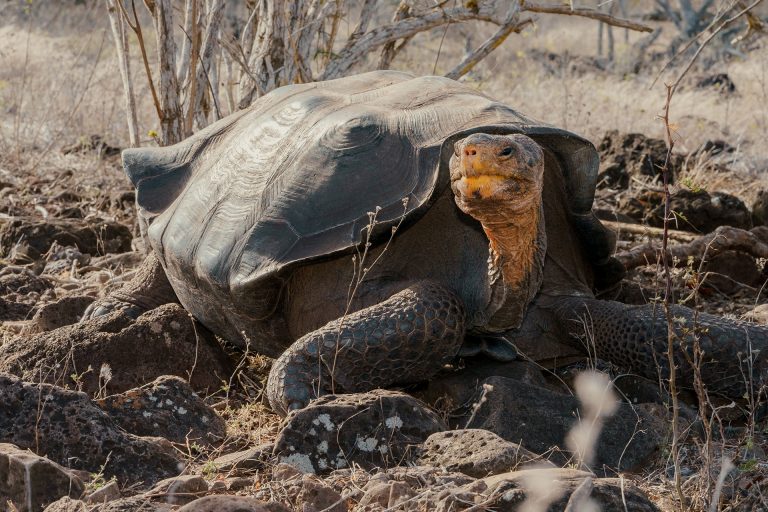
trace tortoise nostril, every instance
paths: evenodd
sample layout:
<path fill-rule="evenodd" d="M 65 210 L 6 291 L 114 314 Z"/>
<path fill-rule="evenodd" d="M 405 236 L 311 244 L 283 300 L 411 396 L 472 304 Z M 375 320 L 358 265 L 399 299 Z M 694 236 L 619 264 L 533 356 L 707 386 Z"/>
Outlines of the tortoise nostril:
<path fill-rule="evenodd" d="M 476 149 L 472 148 L 466 148 L 464 152 L 466 154 L 464 155 L 471 156 L 476 155 Z"/>

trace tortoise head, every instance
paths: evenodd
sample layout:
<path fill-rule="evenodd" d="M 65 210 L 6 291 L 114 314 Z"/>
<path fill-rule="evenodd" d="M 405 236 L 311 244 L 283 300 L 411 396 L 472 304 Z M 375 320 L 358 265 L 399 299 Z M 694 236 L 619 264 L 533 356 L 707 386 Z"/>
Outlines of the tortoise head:
<path fill-rule="evenodd" d="M 491 296 L 498 298 L 491 306 L 488 328 L 493 329 L 520 325 L 526 306 L 538 291 L 541 284 L 546 243 L 542 205 L 544 174 L 544 153 L 541 147 L 530 138 L 522 134 L 500 135 L 476 133 L 456 142 L 450 162 L 451 186 L 458 208 L 478 220 L 489 240 L 490 262 L 490 285 L 500 291 L 492 290 Z"/>
<path fill-rule="evenodd" d="M 522 134 L 504 135 L 495 135 L 476 133 L 456 142 L 450 164 L 451 184 L 457 205 L 464 212 L 474 217 L 488 227 L 493 224 L 506 223 L 519 214 L 529 211 L 540 204 L 543 185 L 544 158 L 542 149 L 530 138 Z"/>

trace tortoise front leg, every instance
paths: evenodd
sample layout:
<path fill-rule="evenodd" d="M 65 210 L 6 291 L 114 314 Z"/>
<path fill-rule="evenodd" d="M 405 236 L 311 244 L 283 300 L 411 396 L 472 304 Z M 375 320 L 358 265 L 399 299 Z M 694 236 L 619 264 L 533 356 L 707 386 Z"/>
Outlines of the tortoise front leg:
<path fill-rule="evenodd" d="M 84 313 L 82 320 L 86 320 L 107 314 L 113 311 L 122 310 L 132 318 L 136 318 L 144 312 L 168 303 L 179 303 L 178 299 L 167 278 L 164 269 L 155 254 L 151 253 L 140 266 L 131 280 L 124 283 L 122 287 L 111 293 L 107 296 L 92 303 Z"/>
<path fill-rule="evenodd" d="M 456 355 L 462 343 L 465 331 L 465 314 L 462 301 L 454 292 L 435 282 L 423 281 L 411 286 L 380 303 L 333 321 L 297 340 L 275 362 L 269 376 L 267 394 L 273 410 L 283 416 L 290 410 L 304 407 L 315 397 L 330 393 L 346 393 L 366 391 L 391 385 L 417 382 L 429 378 Z"/>
<path fill-rule="evenodd" d="M 691 309 L 673 304 L 670 309 L 675 333 L 674 344 L 674 358 L 678 381 L 685 387 L 693 387 L 695 374 L 693 365 L 696 340 L 703 354 L 699 365 L 702 381 L 708 390 L 735 399 L 742 398 L 748 392 L 757 392 L 761 386 L 768 383 L 768 327 L 744 322 L 730 320 L 706 313 L 696 313 Z M 651 379 L 669 378 L 667 322 L 662 304 L 631 306 L 617 302 L 575 297 L 559 298 L 554 308 L 559 318 L 567 322 L 570 332 L 577 335 L 591 352 L 603 359 Z"/>

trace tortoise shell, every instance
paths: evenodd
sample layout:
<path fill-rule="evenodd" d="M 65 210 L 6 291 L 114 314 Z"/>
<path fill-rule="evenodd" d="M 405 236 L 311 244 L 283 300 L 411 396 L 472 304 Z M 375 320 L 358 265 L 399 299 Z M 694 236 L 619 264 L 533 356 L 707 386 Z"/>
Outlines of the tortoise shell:
<path fill-rule="evenodd" d="M 455 141 L 473 132 L 526 134 L 556 154 L 563 169 L 573 228 L 580 232 L 593 263 L 607 260 L 615 242 L 591 212 L 598 169 L 598 156 L 593 144 L 575 134 L 539 123 L 461 83 L 443 77 L 417 77 L 396 71 L 377 71 L 325 82 L 286 86 L 263 96 L 247 109 L 229 116 L 175 146 L 126 150 L 123 154 L 125 170 L 136 188 L 139 214 L 151 247 L 159 255 L 171 282 L 185 307 L 192 297 L 205 303 L 193 309 L 194 316 L 225 315 L 217 323 L 242 324 L 263 317 L 274 306 L 281 276 L 297 265 L 352 250 L 364 241 L 371 212 L 377 211 L 373 241 L 386 237 L 397 222 L 416 222 L 449 182 L 448 163 Z M 237 315 L 211 311 L 228 303 L 239 304 Z"/>

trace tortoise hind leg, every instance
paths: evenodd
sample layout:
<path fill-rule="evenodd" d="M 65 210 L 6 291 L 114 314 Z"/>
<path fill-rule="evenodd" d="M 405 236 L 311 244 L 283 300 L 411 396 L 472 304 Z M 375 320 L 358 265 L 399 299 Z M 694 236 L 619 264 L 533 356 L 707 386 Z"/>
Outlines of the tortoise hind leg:
<path fill-rule="evenodd" d="M 418 382 L 430 377 L 457 354 L 465 334 L 465 314 L 462 302 L 452 291 L 432 281 L 422 281 L 411 286 L 380 303 L 333 321 L 320 328 L 305 335 L 289 347 L 275 362 L 269 376 L 267 393 L 272 409 L 283 416 L 290 410 L 305 407 L 312 398 L 329 393 L 346 393 L 367 391 L 389 385 Z"/>
<path fill-rule="evenodd" d="M 164 270 L 155 254 L 151 253 L 137 270 L 136 274 L 120 288 L 102 299 L 96 301 L 90 305 L 84 314 L 82 320 L 86 320 L 108 314 L 114 311 L 121 310 L 131 317 L 136 318 L 144 312 L 168 303 L 179 302 L 167 278 Z"/>
<path fill-rule="evenodd" d="M 691 309 L 673 304 L 670 311 L 674 321 L 674 357 L 678 380 L 685 387 L 693 387 L 695 374 L 692 364 L 696 338 L 703 355 L 699 366 L 702 380 L 708 390 L 736 399 L 743 397 L 746 392 L 757 392 L 763 384 L 768 383 L 768 327 L 723 318 L 705 313 L 696 313 Z M 666 380 L 670 374 L 667 353 L 667 324 L 663 305 L 630 306 L 617 302 L 564 296 L 556 301 L 555 310 L 559 318 L 566 321 L 571 333 L 580 337 L 598 357 L 655 380 L 660 376 Z"/>

